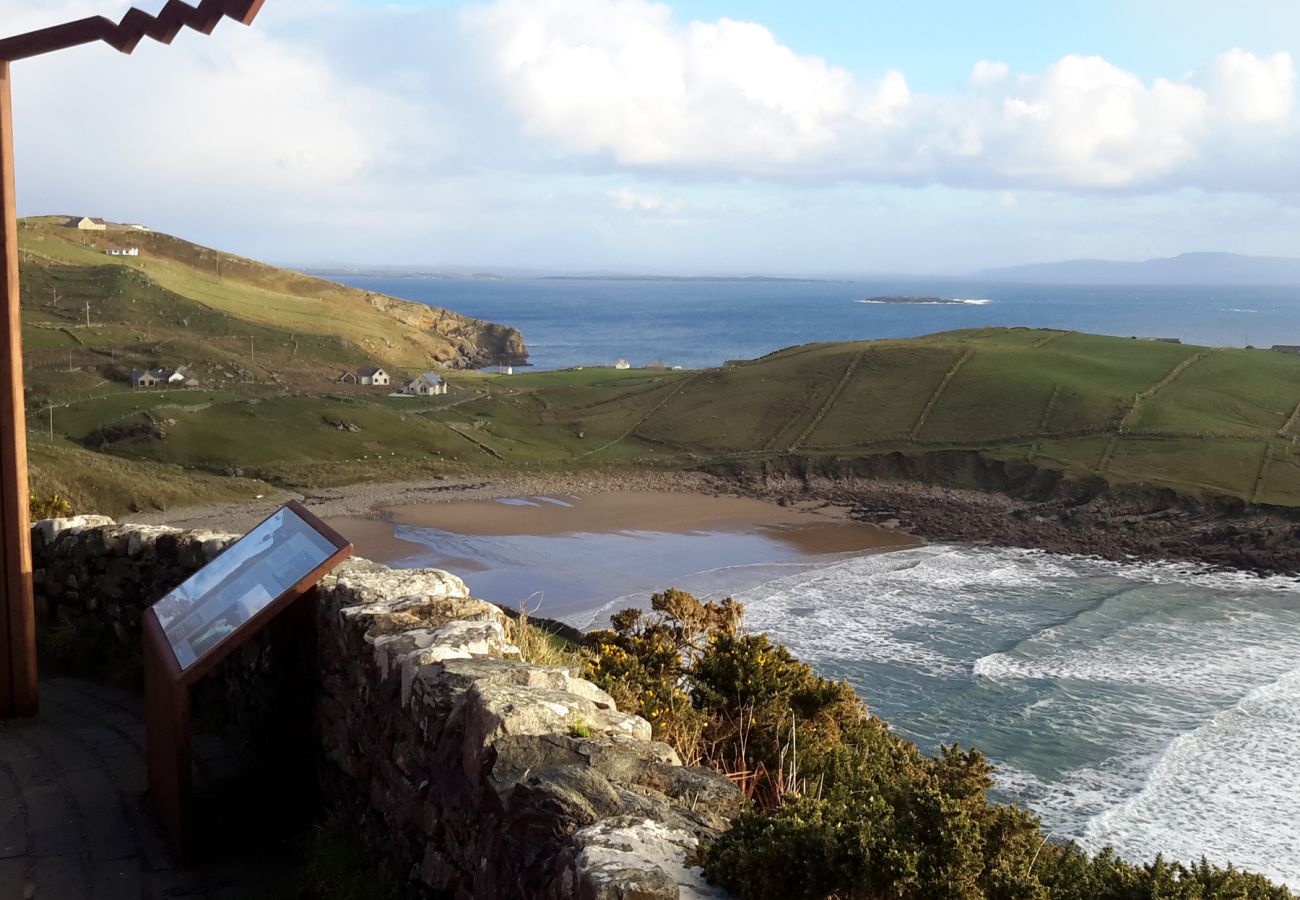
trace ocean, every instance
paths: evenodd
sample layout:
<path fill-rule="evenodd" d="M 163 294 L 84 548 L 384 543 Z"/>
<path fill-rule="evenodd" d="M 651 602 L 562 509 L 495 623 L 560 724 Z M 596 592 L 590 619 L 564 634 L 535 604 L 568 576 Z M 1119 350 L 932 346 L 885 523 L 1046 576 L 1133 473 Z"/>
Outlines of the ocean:
<path fill-rule="evenodd" d="M 1109 846 L 1136 862 L 1164 853 L 1167 859 L 1235 864 L 1300 889 L 1300 579 L 1213 572 L 1187 565 L 1111 563 L 1021 550 L 942 545 L 851 559 L 742 590 L 750 628 L 769 632 L 824 674 L 853 682 L 875 712 L 929 752 L 953 742 L 978 747 L 998 766 L 996 797 L 1029 807 L 1056 836 L 1072 838 L 1093 851 Z"/>
<path fill-rule="evenodd" d="M 577 536 L 461 542 L 447 533 L 407 531 L 404 537 L 481 561 L 481 571 L 464 572 L 470 586 L 518 585 L 523 568 L 537 573 L 538 589 L 554 598 L 575 590 L 574 572 L 599 570 L 601 577 L 576 587 L 586 611 L 564 617 L 581 626 L 603 624 L 612 609 L 643 602 L 658 584 L 619 583 L 619 558 L 645 556 L 676 586 L 713 598 L 733 593 L 747 604 L 749 627 L 769 632 L 826 675 L 852 681 L 874 711 L 929 752 L 954 741 L 981 749 L 998 767 L 996 798 L 1022 804 L 1041 816 L 1050 832 L 1096 850 L 1109 845 L 1136 862 L 1155 857 L 1238 865 L 1300 889 L 1300 579 L 1213 572 L 1187 565 L 1121 564 L 1012 549 L 941 545 L 891 553 L 798 560 L 749 542 L 740 550 L 727 539 L 630 533 L 614 548 Z M 991 326 L 1051 327 L 1126 336 L 1168 337 L 1214 346 L 1300 344 L 1300 288 L 998 286 L 956 282 L 653 282 L 346 277 L 338 281 L 520 327 L 540 368 L 651 360 L 696 369 L 811 341 L 908 337 L 952 329 Z M 861 303 L 872 296 L 907 294 L 986 302 L 931 306 Z"/>
<path fill-rule="evenodd" d="M 656 360 L 690 369 L 719 365 L 729 359 L 751 359 L 787 346 L 809 342 L 910 337 L 953 329 L 992 326 L 1024 326 L 1068 329 L 1121 336 L 1166 337 L 1213 346 L 1300 344 L 1300 287 L 1067 286 L 999 285 L 951 280 L 898 282 L 651 281 L 454 278 L 330 275 L 334 280 L 367 290 L 417 301 L 520 328 L 530 349 L 532 364 L 541 369 L 608 364 L 624 358 L 636 366 Z M 978 302 L 949 305 L 877 304 L 858 302 L 877 296 L 934 296 Z"/>
<path fill-rule="evenodd" d="M 801 555 L 768 536 L 708 531 L 478 536 L 400 525 L 395 533 L 413 549 L 397 566 L 445 566 L 459 572 L 475 595 L 514 608 L 521 602 L 584 629 L 603 626 L 617 609 L 646 605 L 652 592 L 672 585 L 712 600 L 731 595 L 745 603 L 747 628 L 771 634 L 826 676 L 850 680 L 874 712 L 929 753 L 952 742 L 980 749 L 997 767 L 995 798 L 1032 809 L 1055 837 L 1074 839 L 1093 852 L 1109 845 L 1136 863 L 1155 857 L 1238 865 L 1300 889 L 1300 579 L 1217 572 L 1190 564 L 1124 564 L 1017 549 L 943 545 L 872 554 Z"/>

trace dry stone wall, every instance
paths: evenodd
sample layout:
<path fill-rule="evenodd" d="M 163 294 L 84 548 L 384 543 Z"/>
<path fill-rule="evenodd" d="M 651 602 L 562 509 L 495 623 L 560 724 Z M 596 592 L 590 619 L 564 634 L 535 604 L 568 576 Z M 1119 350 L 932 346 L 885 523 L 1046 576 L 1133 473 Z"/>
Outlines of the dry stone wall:
<path fill-rule="evenodd" d="M 511 625 L 499 608 L 473 598 L 460 578 L 437 570 L 392 570 L 362 559 L 349 560 L 322 584 L 309 680 L 285 678 L 274 636 L 238 655 L 213 676 L 227 685 L 226 703 L 262 711 L 242 718 L 253 729 L 266 722 L 267 698 L 292 683 L 296 701 L 310 706 L 320 787 L 331 806 L 378 850 L 412 896 L 456 898 L 576 898 L 591 900 L 723 897 L 692 863 L 699 842 L 717 834 L 740 808 L 740 795 L 728 780 L 705 769 L 682 766 L 672 747 L 653 741 L 646 721 L 619 711 L 610 696 L 566 669 L 526 663 L 510 640 Z M 116 641 L 138 653 L 140 615 L 149 605 L 228 546 L 234 536 L 115 524 L 110 519 L 86 518 L 40 522 L 33 527 L 38 603 L 44 619 Z"/>

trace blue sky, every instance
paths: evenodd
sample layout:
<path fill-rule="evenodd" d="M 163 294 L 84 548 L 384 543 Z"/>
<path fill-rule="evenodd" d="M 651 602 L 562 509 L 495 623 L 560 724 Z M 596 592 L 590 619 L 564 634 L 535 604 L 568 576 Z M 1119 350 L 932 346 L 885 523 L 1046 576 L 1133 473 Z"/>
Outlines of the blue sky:
<path fill-rule="evenodd" d="M 1300 3 L 1247 0 L 938 3 L 685 0 L 500 0 L 471 4 L 432 0 L 269 0 L 253 30 L 227 22 L 209 38 L 185 36 L 171 48 L 143 47 L 129 60 L 99 47 L 21 65 L 15 74 L 22 212 L 76 212 L 143 221 L 203 242 L 280 262 L 432 265 L 450 268 L 848 274 L 965 272 L 989 266 L 1078 257 L 1143 258 L 1199 249 L 1300 256 L 1300 121 L 1294 101 Z M 124 12 L 123 0 L 5 0 L 14 32 L 80 14 Z M 93 134 L 93 153 L 70 135 Z M 112 99 L 88 86 L 114 84 Z"/>

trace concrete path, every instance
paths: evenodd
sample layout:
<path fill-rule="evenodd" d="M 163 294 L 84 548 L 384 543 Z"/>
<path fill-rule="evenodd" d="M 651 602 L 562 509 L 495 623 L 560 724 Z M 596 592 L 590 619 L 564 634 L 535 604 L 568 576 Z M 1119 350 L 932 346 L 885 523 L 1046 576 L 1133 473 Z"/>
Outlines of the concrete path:
<path fill-rule="evenodd" d="M 192 869 L 178 868 L 147 808 L 143 726 L 138 697 L 77 679 L 53 679 L 41 684 L 41 716 L 33 721 L 0 724 L 0 900 L 153 900 L 157 898 L 256 898 L 277 873 L 264 862 L 229 858 Z M 234 753 L 215 742 L 196 738 L 194 750 L 199 773 L 214 773 L 237 765 Z"/>

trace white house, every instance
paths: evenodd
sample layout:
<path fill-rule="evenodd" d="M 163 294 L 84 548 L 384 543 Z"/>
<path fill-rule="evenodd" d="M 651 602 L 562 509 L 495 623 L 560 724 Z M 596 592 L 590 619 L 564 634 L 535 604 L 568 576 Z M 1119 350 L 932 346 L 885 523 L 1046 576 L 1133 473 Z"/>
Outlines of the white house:
<path fill-rule="evenodd" d="M 402 392 L 416 396 L 438 396 L 448 394 L 448 384 L 435 373 L 427 372 L 405 383 Z"/>
<path fill-rule="evenodd" d="M 154 370 L 154 374 L 164 383 L 173 387 L 179 386 L 190 387 L 197 386 L 199 383 L 187 366 L 179 366 L 171 370 L 162 369 Z"/>
<path fill-rule="evenodd" d="M 615 365 L 615 369 L 620 370 L 627 370 L 631 369 L 631 365 L 627 360 L 623 359 L 619 359 Z"/>
<path fill-rule="evenodd" d="M 169 369 L 158 368 L 142 371 L 138 370 L 130 373 L 129 379 L 134 388 L 174 387 L 194 387 L 199 385 L 199 381 L 194 377 L 190 369 L 184 365 Z"/>
<path fill-rule="evenodd" d="M 105 250 L 106 255 L 114 257 L 137 257 L 141 254 L 138 247 L 129 247 L 125 248 L 119 247 L 113 247 Z"/>
<path fill-rule="evenodd" d="M 391 376 L 381 368 L 377 367 L 363 367 L 358 370 L 357 375 L 357 379 L 360 384 L 364 386 L 387 386 L 391 385 Z"/>
<path fill-rule="evenodd" d="M 65 222 L 65 227 L 88 231 L 107 231 L 107 224 L 104 219 L 100 218 L 84 217 L 73 217 Z"/>

